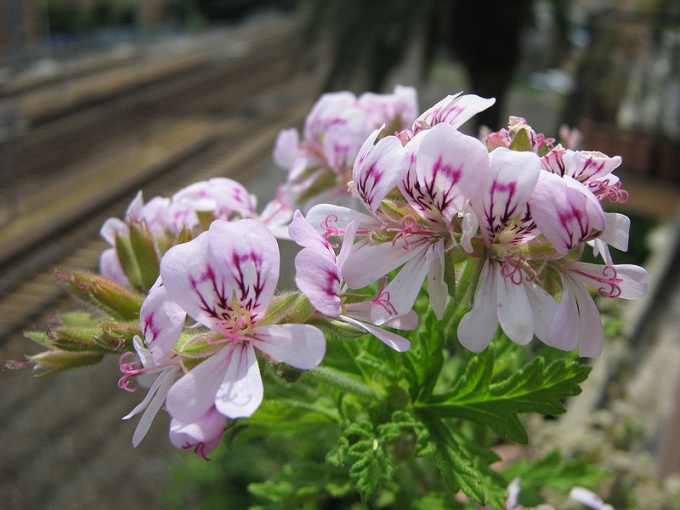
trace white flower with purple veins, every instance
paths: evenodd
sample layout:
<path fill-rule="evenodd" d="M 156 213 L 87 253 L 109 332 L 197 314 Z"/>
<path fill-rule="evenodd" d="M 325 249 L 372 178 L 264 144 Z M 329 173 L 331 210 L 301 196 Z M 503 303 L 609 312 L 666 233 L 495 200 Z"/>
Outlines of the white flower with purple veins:
<path fill-rule="evenodd" d="M 548 336 L 544 341 L 549 345 L 566 351 L 578 347 L 580 356 L 593 357 L 600 355 L 604 340 L 600 314 L 587 288 L 595 288 L 601 297 L 634 299 L 644 296 L 647 291 L 647 273 L 643 268 L 633 265 L 601 265 L 578 262 L 567 258 L 559 259 L 585 242 L 596 240 L 601 242 L 600 250 L 606 241 L 619 248 L 625 249 L 627 245 L 627 221 L 621 221 L 621 216 L 606 216 L 597 198 L 582 184 L 568 176 L 562 177 L 543 171 L 530 202 L 534 220 L 544 236 L 553 246 L 555 253 L 548 265 L 548 270 L 556 273 L 561 280 L 562 288 L 559 304 L 549 328 Z M 611 260 L 607 252 L 605 259 Z"/>
<path fill-rule="evenodd" d="M 198 333 L 196 339 L 207 358 L 177 381 L 168 392 L 167 407 L 171 415 L 180 424 L 191 424 L 203 419 L 213 406 L 223 415 L 230 418 L 251 416 L 259 406 L 263 397 L 263 386 L 256 355 L 256 349 L 269 358 L 302 369 L 312 369 L 320 363 L 325 352 L 325 338 L 317 328 L 304 324 L 262 324 L 275 292 L 279 274 L 279 251 L 275 238 L 264 225 L 254 220 L 242 220 L 231 223 L 218 220 L 209 229 L 190 242 L 173 247 L 163 257 L 160 270 L 162 279 L 169 296 L 192 318 L 209 329 L 208 333 Z"/>
<path fill-rule="evenodd" d="M 345 262 L 343 273 L 350 288 L 361 288 L 377 280 L 398 267 L 403 266 L 385 289 L 397 314 L 404 314 L 412 308 L 423 282 L 427 277 L 427 287 L 434 313 L 438 318 L 442 317 L 449 290 L 444 280 L 445 253 L 459 243 L 452 233 L 460 233 L 463 242 L 470 237 L 477 223 L 463 220 L 465 210 L 472 196 L 478 192 L 488 171 L 488 152 L 478 139 L 459 133 L 453 125 L 439 124 L 416 135 L 402 148 L 396 137 L 385 137 L 374 146 L 363 146 L 354 169 L 354 181 L 358 194 L 367 207 L 382 221 L 382 230 L 392 236 L 391 242 L 374 242 L 369 240 L 359 243 Z M 397 220 L 380 209 L 381 202 L 396 185 L 413 212 Z M 380 321 L 389 319 L 385 310 L 375 309 L 374 318 Z"/>
<path fill-rule="evenodd" d="M 628 193 L 622 189 L 620 180 L 612 172 L 621 165 L 623 159 L 619 156 L 610 157 L 600 152 L 594 151 L 575 151 L 558 145 L 541 158 L 542 168 L 547 171 L 562 176 L 568 176 L 582 183 L 601 200 L 607 198 L 618 203 L 624 203 L 628 198 Z"/>
<path fill-rule="evenodd" d="M 545 341 L 556 304 L 553 298 L 535 282 L 536 273 L 524 257 L 522 248 L 539 234 L 529 212 L 528 203 L 541 172 L 538 156 L 531 152 L 518 152 L 499 147 L 489 154 L 489 176 L 480 195 L 472 203 L 478 218 L 487 256 L 483 266 L 475 293 L 472 309 L 461 319 L 458 330 L 458 337 L 463 346 L 475 352 L 481 351 L 491 342 L 499 324 L 511 340 L 519 344 L 528 344 L 535 335 Z"/>
<path fill-rule="evenodd" d="M 304 248 L 296 255 L 296 282 L 301 291 L 306 295 L 314 307 L 322 314 L 328 317 L 336 317 L 375 336 L 387 345 L 400 352 L 407 351 L 411 344 L 406 338 L 371 324 L 371 311 L 375 305 L 385 308 L 391 317 L 396 313 L 390 302 L 389 296 L 382 291 L 372 300 L 350 303 L 345 303 L 345 286 L 342 276 L 342 266 L 353 245 L 358 222 L 351 222 L 345 233 L 341 250 L 337 258 L 330 243 L 318 233 L 314 229 L 298 210 L 289 229 L 291 238 Z M 383 325 L 399 329 L 415 329 L 417 325 L 417 315 L 411 311 L 403 317 L 394 317 Z"/>
<path fill-rule="evenodd" d="M 131 353 L 127 353 L 121 356 L 120 366 L 125 375 L 119 381 L 119 387 L 131 391 L 128 380 L 133 376 L 138 377 L 138 381 L 149 386 L 146 398 L 127 415 L 123 419 L 129 419 L 142 412 L 142 416 L 133 436 L 133 446 L 137 446 L 146 435 L 154 418 L 164 403 L 169 388 L 182 374 L 180 357 L 173 350 L 185 325 L 186 313 L 177 304 L 168 298 L 165 287 L 158 281 L 150 291 L 140 310 L 140 320 L 144 341 L 138 337 L 134 338 L 135 350 L 141 362 L 142 368 L 138 363 L 124 361 Z"/>
<path fill-rule="evenodd" d="M 181 210 L 210 213 L 216 219 L 230 220 L 246 218 L 251 218 L 255 216 L 256 198 L 248 192 L 244 186 L 231 179 L 219 177 L 204 181 L 195 183 L 177 192 L 172 198 L 173 203 Z M 192 228 L 192 224 L 186 226 Z"/>

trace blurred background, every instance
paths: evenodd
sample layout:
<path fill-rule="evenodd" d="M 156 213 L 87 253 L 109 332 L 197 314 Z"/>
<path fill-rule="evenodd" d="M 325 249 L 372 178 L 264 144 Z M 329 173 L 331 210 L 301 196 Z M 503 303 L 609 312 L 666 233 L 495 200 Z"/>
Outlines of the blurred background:
<path fill-rule="evenodd" d="M 300 126 L 322 90 L 389 91 L 397 84 L 418 86 L 421 111 L 448 94 L 464 91 L 498 99 L 496 105 L 465 127 L 472 134 L 483 124 L 495 131 L 506 125 L 509 114 L 525 117 L 536 130 L 555 137 L 563 124 L 583 132 L 582 148 L 624 157 L 618 173 L 631 199 L 618 207 L 634 219 L 628 260 L 648 267 L 653 284 L 649 298 L 625 308 L 622 339 L 598 361 L 596 378 L 573 416 L 583 416 L 623 400 L 628 404 L 625 419 L 637 420 L 639 433 L 625 444 L 636 458 L 648 456 L 648 479 L 665 480 L 680 469 L 680 408 L 677 392 L 680 359 L 678 274 L 680 177 L 680 4 L 675 0 L 521 0 L 515 1 L 413 0 L 0 0 L 0 360 L 19 359 L 34 348 L 21 332 L 48 326 L 55 310 L 74 308 L 53 278 L 54 267 L 95 269 L 104 244 L 97 233 L 106 217 L 121 217 L 138 188 L 147 196 L 168 195 L 194 181 L 225 175 L 240 181 L 265 204 L 286 175 L 271 164 L 271 150 L 279 129 Z M 137 395 L 120 394 L 116 359 L 105 364 L 35 381 L 28 370 L 0 372 L 0 509 L 139 508 L 197 507 L 201 499 L 196 480 L 178 484 L 186 457 L 167 442 L 167 423 L 160 419 L 137 451 L 128 445 L 135 425 L 119 420 L 137 403 Z M 176 486 L 186 487 L 170 499 L 163 495 Z"/>

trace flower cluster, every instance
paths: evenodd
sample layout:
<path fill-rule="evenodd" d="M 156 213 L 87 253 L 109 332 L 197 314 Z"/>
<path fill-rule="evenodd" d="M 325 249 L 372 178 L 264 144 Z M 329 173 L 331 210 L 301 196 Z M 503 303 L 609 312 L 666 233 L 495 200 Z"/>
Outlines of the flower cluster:
<path fill-rule="evenodd" d="M 76 274 L 68 280 L 75 294 L 113 316 L 91 340 L 91 329 L 66 328 L 39 337 L 51 356 L 36 356 L 28 363 L 68 363 L 72 356 L 60 356 L 72 342 L 82 365 L 105 351 L 120 354 L 121 389 L 134 390 L 133 380 L 149 388 L 146 397 L 125 418 L 142 415 L 132 440 L 135 446 L 145 437 L 157 412 L 164 407 L 171 416 L 170 438 L 173 445 L 205 456 L 218 445 L 230 421 L 253 416 L 264 399 L 263 366 L 272 362 L 307 371 L 318 369 L 326 354 L 326 329 L 350 338 L 370 334 L 397 353 L 404 353 L 419 336 L 394 332 L 416 330 L 420 317 L 412 310 L 425 282 L 432 316 L 464 347 L 475 353 L 486 349 L 500 329 L 515 344 L 528 344 L 535 337 L 552 347 L 590 357 L 599 355 L 604 343 L 602 323 L 591 291 L 602 297 L 639 298 L 646 293 L 647 275 L 639 266 L 614 264 L 609 249 L 627 249 L 629 220 L 621 214 L 604 212 L 603 200 L 625 201 L 626 195 L 614 173 L 622 158 L 567 147 L 533 130 L 523 118 L 511 117 L 508 128 L 476 138 L 458 130 L 465 122 L 495 102 L 475 95 L 452 94 L 418 116 L 414 89 L 399 86 L 390 95 L 338 93 L 323 95 L 306 120 L 302 140 L 295 130 L 284 130 L 277 139 L 273 159 L 290 173 L 273 201 L 257 214 L 255 197 L 233 179 L 218 178 L 188 186 L 169 198 L 155 197 L 146 204 L 138 194 L 122 220 L 113 218 L 104 223 L 101 233 L 111 246 L 101 256 L 100 276 Z M 297 242 L 295 291 L 277 289 L 281 261 L 277 237 Z M 445 417 L 456 404 L 442 404 L 450 395 L 428 403 Z M 586 249 L 602 259 L 601 264 L 580 260 Z M 426 382 L 430 394 L 436 385 Z"/>

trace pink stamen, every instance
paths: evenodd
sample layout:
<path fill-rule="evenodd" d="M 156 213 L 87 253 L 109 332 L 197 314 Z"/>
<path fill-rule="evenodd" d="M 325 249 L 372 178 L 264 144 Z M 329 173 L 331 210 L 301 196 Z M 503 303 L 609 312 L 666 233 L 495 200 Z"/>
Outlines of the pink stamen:
<path fill-rule="evenodd" d="M 598 289 L 598 295 L 602 297 L 611 298 L 616 298 L 620 296 L 622 292 L 620 286 L 620 285 L 623 280 L 619 278 L 615 267 L 608 265 L 602 268 L 601 277 L 598 277 L 588 273 L 577 270 L 573 270 L 575 273 L 597 282 L 602 285 Z"/>
<path fill-rule="evenodd" d="M 501 275 L 506 278 L 510 278 L 511 282 L 516 285 L 520 285 L 525 281 L 530 282 L 534 280 L 537 275 L 535 270 L 525 262 L 524 258 L 520 254 L 518 259 L 511 256 L 507 256 L 503 258 L 503 264 L 501 268 Z"/>
<path fill-rule="evenodd" d="M 399 313 L 391 302 L 391 297 L 389 292 L 384 290 L 386 285 L 387 277 L 383 277 L 381 283 L 378 293 L 374 299 L 369 302 L 371 303 L 380 306 L 387 311 L 388 314 L 395 316 Z"/>
<path fill-rule="evenodd" d="M 404 239 L 404 249 L 410 250 L 410 244 L 406 235 L 421 234 L 426 233 L 416 219 L 411 215 L 407 215 L 402 218 L 401 227 L 399 228 L 395 227 L 385 229 L 389 232 L 396 232 L 395 237 L 391 240 L 391 245 L 394 246 L 400 237 Z"/>
<path fill-rule="evenodd" d="M 597 182 L 591 183 L 590 186 L 593 190 L 593 192 L 599 200 L 603 200 L 606 198 L 615 203 L 626 203 L 629 197 L 629 193 L 625 190 L 621 189 L 621 182 L 617 181 L 613 185 L 609 185 L 609 179 Z"/>
<path fill-rule="evenodd" d="M 172 363 L 159 364 L 148 367 L 143 367 L 139 361 L 126 361 L 124 360 L 130 356 L 135 356 L 134 351 L 128 351 L 119 356 L 119 366 L 124 375 L 119 379 L 118 384 L 119 388 L 129 392 L 135 392 L 136 388 L 130 386 L 130 382 L 131 378 L 144 373 L 150 373 L 157 372 L 168 366 L 172 366 Z"/>
<path fill-rule="evenodd" d="M 331 243 L 329 240 L 330 237 L 346 233 L 342 231 L 335 227 L 330 225 L 330 223 L 336 223 L 339 219 L 336 214 L 329 214 L 324 220 L 321 224 L 321 227 L 324 231 L 323 238 L 329 243 L 332 248 L 338 248 L 339 245 L 336 243 Z"/>

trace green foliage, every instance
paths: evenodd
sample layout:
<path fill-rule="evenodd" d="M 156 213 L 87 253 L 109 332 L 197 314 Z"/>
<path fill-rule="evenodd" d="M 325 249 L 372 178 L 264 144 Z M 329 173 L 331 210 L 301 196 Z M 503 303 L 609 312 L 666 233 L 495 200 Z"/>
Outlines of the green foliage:
<path fill-rule="evenodd" d="M 491 347 L 470 360 L 463 375 L 449 391 L 432 399 L 426 408 L 441 417 L 465 419 L 489 427 L 502 436 L 515 442 L 524 443 L 528 441 L 526 430 L 519 419 L 518 414 L 531 412 L 543 414 L 558 415 L 566 411 L 561 399 L 576 395 L 581 392 L 579 384 L 587 378 L 590 368 L 577 362 L 567 362 L 560 360 L 547 364 L 542 357 L 537 357 L 523 368 L 501 381 L 493 382 L 494 353 Z"/>

